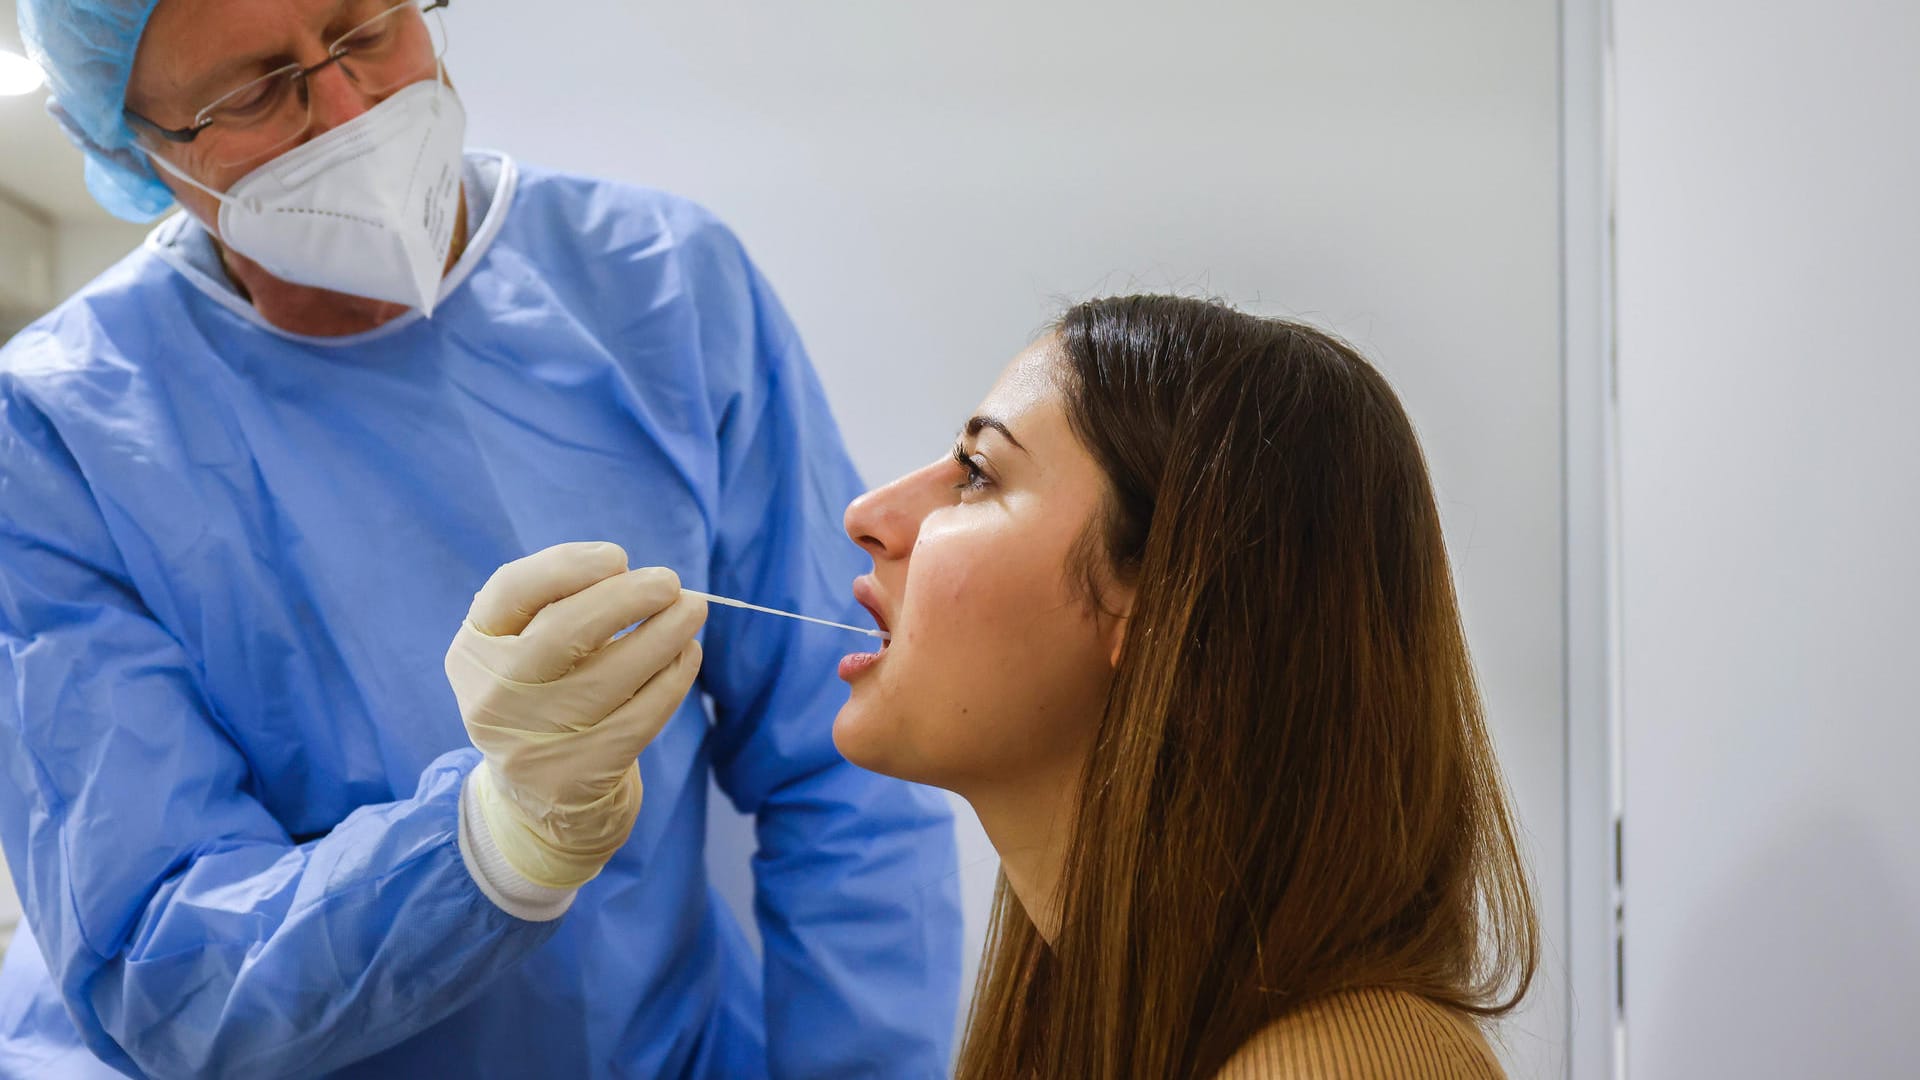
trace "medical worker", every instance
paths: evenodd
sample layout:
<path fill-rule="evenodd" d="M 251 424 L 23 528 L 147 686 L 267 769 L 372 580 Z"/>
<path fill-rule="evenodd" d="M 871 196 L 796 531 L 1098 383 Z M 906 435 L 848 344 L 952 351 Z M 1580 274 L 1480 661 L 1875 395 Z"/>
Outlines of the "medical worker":
<path fill-rule="evenodd" d="M 853 623 L 864 618 L 846 594 L 861 559 L 840 533 L 840 512 L 860 487 L 794 328 L 732 233 L 695 205 L 647 190 L 542 171 L 463 149 L 463 106 L 447 77 L 441 0 L 19 0 L 23 37 L 50 79 L 55 117 L 85 152 L 88 189 L 113 213 L 139 220 L 181 206 L 130 256 L 0 351 L 0 834 L 27 916 L 0 974 L 0 1075 L 528 1077 L 920 1077 L 945 1073 L 957 1001 L 959 935 L 951 820 L 934 795 L 849 767 L 831 745 L 845 632 L 685 600 L 683 586 Z M 708 883 L 703 856 L 709 778 L 757 822 L 756 905 L 762 961 Z"/>

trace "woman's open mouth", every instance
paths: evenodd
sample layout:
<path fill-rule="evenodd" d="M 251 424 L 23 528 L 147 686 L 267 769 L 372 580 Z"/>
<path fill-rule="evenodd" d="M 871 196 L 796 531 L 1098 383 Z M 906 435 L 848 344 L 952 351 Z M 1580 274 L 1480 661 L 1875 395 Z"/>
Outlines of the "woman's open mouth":
<path fill-rule="evenodd" d="M 864 597 L 856 595 L 856 600 L 866 609 L 880 631 L 888 636 L 881 638 L 880 651 L 885 651 L 891 642 L 891 631 L 887 621 L 876 604 Z"/>
<path fill-rule="evenodd" d="M 855 583 L 854 591 L 855 599 L 866 609 L 878 628 L 889 636 L 881 639 L 879 650 L 853 654 L 843 657 L 838 666 L 839 677 L 850 683 L 879 663 L 891 643 L 891 629 L 876 600 L 869 579 L 863 578 Z"/>

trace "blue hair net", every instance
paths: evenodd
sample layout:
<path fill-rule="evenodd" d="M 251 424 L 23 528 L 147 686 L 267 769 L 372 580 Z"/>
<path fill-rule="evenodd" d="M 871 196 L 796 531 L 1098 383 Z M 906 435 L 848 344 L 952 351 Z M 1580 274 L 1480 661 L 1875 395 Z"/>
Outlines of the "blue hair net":
<path fill-rule="evenodd" d="M 19 28 L 30 58 L 43 70 L 53 93 L 47 108 L 69 137 L 86 155 L 85 177 L 89 191 L 101 205 L 116 216 L 133 221 L 148 221 L 167 210 L 175 200 L 144 154 L 139 151 L 124 116 L 125 97 L 138 43 L 158 0 L 18 0 Z"/>

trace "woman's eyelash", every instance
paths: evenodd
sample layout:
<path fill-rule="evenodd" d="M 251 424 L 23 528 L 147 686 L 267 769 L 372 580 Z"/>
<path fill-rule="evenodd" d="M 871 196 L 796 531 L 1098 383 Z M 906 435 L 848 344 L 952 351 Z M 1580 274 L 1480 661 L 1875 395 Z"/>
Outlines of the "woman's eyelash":
<path fill-rule="evenodd" d="M 989 482 L 984 472 L 976 461 L 964 451 L 962 447 L 956 445 L 953 451 L 953 459 L 964 471 L 967 477 L 964 481 L 953 486 L 956 491 L 974 491 L 987 487 Z"/>

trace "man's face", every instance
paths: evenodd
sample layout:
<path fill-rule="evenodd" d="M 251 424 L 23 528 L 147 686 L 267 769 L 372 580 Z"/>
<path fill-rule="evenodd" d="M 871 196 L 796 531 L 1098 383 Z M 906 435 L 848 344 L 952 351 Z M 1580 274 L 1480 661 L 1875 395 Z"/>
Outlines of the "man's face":
<path fill-rule="evenodd" d="M 395 0 L 161 0 L 138 46 L 127 95 L 127 107 L 163 128 L 176 129 L 192 126 L 201 110 L 258 79 L 293 64 L 310 67 L 327 61 L 329 45 L 395 6 Z M 307 78 L 302 92 L 289 99 L 292 119 L 278 118 L 271 130 L 291 133 L 287 139 L 265 135 L 266 122 L 250 128 L 217 120 L 190 143 L 173 143 L 135 127 L 145 146 L 206 186 L 225 192 L 238 179 L 288 150 L 360 116 L 399 89 L 434 73 L 433 48 L 416 6 L 381 25 L 398 27 L 397 36 L 384 44 L 409 76 L 395 85 L 370 79 L 350 61 L 331 65 Z M 218 201 L 163 171 L 159 174 L 185 207 L 217 234 Z M 242 109 L 254 95 L 229 100 Z"/>

